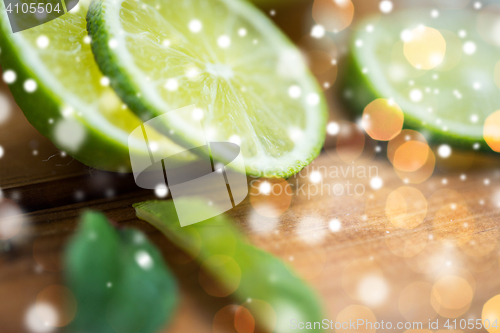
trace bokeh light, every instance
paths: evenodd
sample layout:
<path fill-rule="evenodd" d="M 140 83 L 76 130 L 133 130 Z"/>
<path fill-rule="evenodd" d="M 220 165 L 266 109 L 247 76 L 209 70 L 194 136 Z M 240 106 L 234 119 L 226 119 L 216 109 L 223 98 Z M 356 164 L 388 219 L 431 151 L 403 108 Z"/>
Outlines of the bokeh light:
<path fill-rule="evenodd" d="M 303 52 L 305 52 L 311 72 L 316 75 L 322 74 L 326 72 L 333 67 L 337 67 L 332 64 L 332 61 L 335 59 L 331 55 L 324 51 L 320 50 L 307 50 Z"/>
<path fill-rule="evenodd" d="M 255 320 L 249 310 L 244 307 L 233 304 L 224 307 L 215 314 L 213 322 L 213 333 L 253 333 L 255 330 Z"/>
<path fill-rule="evenodd" d="M 241 269 L 236 261 L 231 257 L 224 255 L 213 255 L 202 263 L 199 276 L 199 282 L 202 287 L 209 295 L 217 297 L 226 297 L 233 293 L 239 286 L 241 278 Z M 217 274 L 224 277 L 221 282 L 216 282 L 211 275 L 214 272 L 218 272 Z"/>
<path fill-rule="evenodd" d="M 483 324 L 486 329 L 489 333 L 500 333 L 500 327 L 499 323 L 500 319 L 500 295 L 496 295 L 487 301 L 484 305 L 482 311 L 482 318 Z M 495 327 L 491 327 L 494 325 Z M 496 325 L 493 324 L 496 323 Z"/>
<path fill-rule="evenodd" d="M 467 280 L 461 277 L 452 275 L 447 275 L 440 278 L 433 286 L 431 297 L 431 304 L 438 314 L 444 317 L 451 318 L 455 318 L 466 312 L 470 306 L 473 298 L 474 292 Z"/>
<path fill-rule="evenodd" d="M 24 214 L 15 201 L 8 199 L 4 198 L 0 200 L 0 239 L 4 240 L 9 239 L 17 235 L 20 231 L 23 225 L 24 221 L 22 214 Z"/>
<path fill-rule="evenodd" d="M 428 158 L 430 150 L 428 145 L 425 143 L 417 141 L 409 141 L 402 144 L 396 151 L 394 155 L 394 162 L 393 164 L 396 169 L 407 172 L 412 172 L 417 170 L 423 166 L 426 162 Z"/>
<path fill-rule="evenodd" d="M 461 309 L 472 301 L 473 295 L 472 289 L 466 280 L 460 277 L 450 275 L 440 278 L 434 285 L 432 292 L 437 301 L 444 307 L 451 309 Z"/>
<path fill-rule="evenodd" d="M 271 181 L 259 179 L 252 182 L 250 189 L 250 202 L 254 210 L 259 214 L 266 217 L 276 217 L 282 214 L 290 207 L 293 191 L 287 181 L 283 179 L 278 179 Z M 270 188 L 269 191 L 261 191 L 261 185 L 262 183 L 269 184 Z"/>
<path fill-rule="evenodd" d="M 389 294 L 389 286 L 387 282 L 384 277 L 378 274 L 373 275 L 368 275 L 364 277 L 361 281 L 358 286 L 358 298 L 365 304 L 371 307 L 382 305 L 386 301 Z"/>
<path fill-rule="evenodd" d="M 347 121 L 340 121 L 339 124 L 340 128 L 337 137 L 336 149 L 337 153 L 341 160 L 347 163 L 350 163 L 359 157 L 360 157 L 363 152 L 365 145 L 365 135 L 361 129 L 358 125 Z"/>
<path fill-rule="evenodd" d="M 338 68 L 337 64 L 338 54 L 337 46 L 329 36 L 325 35 L 320 38 L 316 38 L 310 35 L 306 35 L 298 43 L 299 48 L 301 49 L 308 63 L 308 65 L 317 80 L 320 84 L 321 89 L 325 90 L 330 88 L 335 83 L 337 76 Z M 317 25 L 314 27 L 321 27 L 323 26 Z"/>
<path fill-rule="evenodd" d="M 398 135 L 401 132 L 404 120 L 404 116 L 402 111 L 398 105 L 394 101 L 381 98 L 373 101 L 364 108 L 362 119 L 363 128 L 373 139 L 381 141 L 387 141 L 392 139 Z"/>
<path fill-rule="evenodd" d="M 389 141 L 387 148 L 387 156 L 393 165 L 397 175 L 406 183 L 418 184 L 424 181 L 430 177 L 434 171 L 436 160 L 435 155 L 429 147 L 425 138 L 421 133 L 413 130 L 402 130 L 400 134 L 393 139 Z"/>
<path fill-rule="evenodd" d="M 420 132 L 412 130 L 404 129 L 396 137 L 389 141 L 387 148 L 387 156 L 390 162 L 394 165 L 394 157 L 397 150 L 400 146 L 407 142 L 412 141 L 416 141 L 428 144 L 425 138 Z"/>
<path fill-rule="evenodd" d="M 421 25 L 411 31 L 411 37 L 404 41 L 404 54 L 409 63 L 416 68 L 426 70 L 431 69 L 441 64 L 445 56 L 446 50 L 446 41 L 439 31 L 435 29 Z"/>
<path fill-rule="evenodd" d="M 371 32 L 380 20 L 381 15 L 379 12 L 379 4 L 377 1 L 369 0 L 352 0 L 355 9 L 353 22 L 356 22 L 348 28 L 356 31 L 363 30 Z M 367 24 L 363 25 L 357 24 L 361 19 L 365 19 L 366 16 L 369 16 Z"/>
<path fill-rule="evenodd" d="M 359 305 L 350 305 L 345 308 L 338 314 L 336 318 L 336 322 L 341 323 L 357 322 L 359 320 L 364 320 L 365 323 L 370 322 L 374 324 L 377 320 L 376 317 L 371 310 L 367 307 Z M 372 326 L 361 325 L 356 331 L 358 333 L 376 333 L 376 328 Z M 345 328 L 336 329 L 336 332 L 341 333 L 352 332 L 352 329 L 347 328 L 343 327 Z"/>
<path fill-rule="evenodd" d="M 362 301 L 367 301 L 373 305 L 373 303 L 378 304 L 385 300 L 387 293 L 387 286 L 384 286 L 384 277 L 381 269 L 374 261 L 367 259 L 358 259 L 351 262 L 344 268 L 341 281 L 343 289 L 352 299 Z M 381 288 L 385 288 L 384 290 L 380 290 L 380 295 L 375 290 L 375 294 L 364 295 L 359 292 L 367 290 L 363 286 L 363 282 L 364 284 L 367 278 L 370 281 L 378 281 Z M 370 302 L 370 295 L 374 297 Z"/>
<path fill-rule="evenodd" d="M 398 307 L 400 312 L 407 321 L 417 321 L 424 322 L 436 317 L 437 313 L 431 305 L 430 301 L 433 287 L 430 283 L 419 281 L 415 281 L 404 288 L 400 293 Z"/>
<path fill-rule="evenodd" d="M 500 152 L 500 110 L 497 110 L 488 116 L 484 124 L 483 131 L 483 135 L 484 139 L 488 145 L 492 150 L 496 152 Z"/>
<path fill-rule="evenodd" d="M 462 42 L 458 35 L 451 31 L 447 30 L 439 30 L 446 43 L 446 51 L 445 56 L 443 60 L 439 65 L 435 67 L 436 70 L 443 71 L 448 71 L 455 67 L 460 61 L 462 57 L 463 49 Z"/>
<path fill-rule="evenodd" d="M 411 30 L 403 30 L 401 33 L 401 40 L 400 40 L 393 44 L 391 55 L 391 65 L 387 69 L 387 75 L 393 83 L 407 83 L 407 80 L 417 78 L 423 75 L 426 71 L 419 69 L 415 68 L 407 59 L 404 53 L 404 49 L 405 41 L 410 40 L 411 36 Z"/>
<path fill-rule="evenodd" d="M 392 11 L 394 6 L 392 1 L 388 0 L 384 0 L 379 3 L 379 9 L 381 12 L 386 14 L 391 12 Z"/>
<path fill-rule="evenodd" d="M 255 320 L 249 310 L 244 307 L 240 306 L 239 306 L 235 312 L 234 325 L 235 328 L 238 333 L 253 333 L 255 329 Z"/>
<path fill-rule="evenodd" d="M 50 304 L 42 303 L 37 303 L 28 308 L 23 319 L 27 329 L 31 332 L 36 333 L 46 333 L 54 331 L 56 327 L 58 320 L 58 313 L 54 307 Z"/>
<path fill-rule="evenodd" d="M 256 299 L 248 299 L 247 301 L 241 304 L 241 306 L 245 307 L 255 319 L 258 324 L 259 331 L 267 333 L 274 332 L 278 321 L 276 310 L 267 302 L 262 300 Z"/>
<path fill-rule="evenodd" d="M 492 4 L 481 9 L 481 10 L 477 16 L 477 21 L 476 27 L 478 32 L 482 39 L 488 43 L 496 46 L 500 46 L 500 4 Z"/>
<path fill-rule="evenodd" d="M 354 7 L 351 0 L 315 0 L 313 4 L 312 15 L 316 23 L 322 25 L 327 31 L 338 32 L 348 27 L 352 21 L 354 13 Z"/>
<path fill-rule="evenodd" d="M 37 305 L 48 304 L 57 312 L 57 320 L 50 322 L 50 326 L 62 327 L 67 325 L 75 318 L 77 307 L 77 301 L 74 295 L 67 287 L 60 285 L 52 285 L 45 288 L 37 295 L 36 302 Z"/>
<path fill-rule="evenodd" d="M 426 215 L 427 211 L 427 201 L 420 191 L 412 187 L 403 186 L 395 190 L 388 196 L 385 209 L 386 215 L 391 223 L 398 228 L 410 229 L 414 228 L 422 222 Z"/>

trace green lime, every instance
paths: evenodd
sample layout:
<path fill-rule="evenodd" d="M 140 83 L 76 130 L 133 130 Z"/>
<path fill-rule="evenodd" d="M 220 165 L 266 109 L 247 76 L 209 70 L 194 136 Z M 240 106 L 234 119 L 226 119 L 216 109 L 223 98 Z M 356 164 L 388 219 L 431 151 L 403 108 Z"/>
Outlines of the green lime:
<path fill-rule="evenodd" d="M 389 14 L 378 22 L 369 18 L 363 22 L 353 36 L 350 69 L 347 75 L 344 96 L 360 114 L 369 103 L 378 98 L 383 98 L 394 101 L 403 110 L 405 127 L 417 129 L 430 140 L 436 143 L 445 142 L 458 147 L 469 149 L 489 149 L 483 138 L 483 125 L 487 117 L 500 108 L 500 94 L 494 80 L 500 78 L 500 72 L 495 73 L 495 67 L 499 60 L 499 46 L 485 40 L 485 31 L 475 24 L 481 19 L 481 13 L 469 11 L 460 11 L 430 10 L 406 11 Z"/>
<path fill-rule="evenodd" d="M 16 101 L 32 125 L 44 135 L 53 141 L 56 146 L 83 163 L 96 168 L 114 171 L 126 171 L 130 170 L 129 143 L 129 134 L 143 123 L 121 101 L 109 86 L 109 81 L 100 71 L 94 60 L 86 30 L 86 5 L 82 2 L 69 13 L 37 27 L 13 34 L 11 30 L 3 2 L 0 6 L 1 23 L 0 28 L 1 62 L 4 80 L 8 85 Z M 149 152 L 142 143 L 143 138 L 135 137 L 130 139 L 130 150 L 139 158 L 149 159 Z M 159 151 L 179 151 L 178 146 L 155 132 L 155 139 Z"/>
<path fill-rule="evenodd" d="M 105 0 L 92 2 L 88 17 L 88 29 L 92 39 L 92 46 L 98 65 L 111 81 L 111 85 L 132 110 L 144 120 L 193 104 L 197 107 L 194 113 L 181 115 L 171 112 L 168 120 L 158 125 L 157 129 L 179 144 L 191 147 L 203 145 L 207 142 L 229 141 L 240 145 L 248 175 L 274 177 L 288 177 L 298 172 L 318 155 L 324 141 L 327 110 L 325 101 L 316 82 L 308 71 L 300 53 L 266 16 L 246 1 L 234 0 L 195 0 L 189 1 L 167 0 Z M 196 130 L 201 120 L 203 133 Z"/>

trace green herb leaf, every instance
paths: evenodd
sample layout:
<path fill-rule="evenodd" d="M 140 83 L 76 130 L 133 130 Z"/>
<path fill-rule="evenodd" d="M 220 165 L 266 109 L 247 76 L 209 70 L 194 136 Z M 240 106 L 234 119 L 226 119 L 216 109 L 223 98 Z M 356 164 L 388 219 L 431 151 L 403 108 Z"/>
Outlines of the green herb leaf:
<path fill-rule="evenodd" d="M 314 291 L 305 283 L 291 273 L 291 268 L 287 267 L 284 262 L 270 254 L 246 242 L 242 234 L 236 229 L 225 215 L 220 215 L 206 221 L 185 227 L 181 227 L 172 201 L 149 201 L 134 205 L 138 217 L 150 223 L 164 233 L 166 237 L 184 251 L 193 256 L 210 275 L 219 281 L 222 286 L 229 290 L 230 295 L 250 310 L 258 326 L 268 332 L 289 332 L 293 321 L 298 322 L 320 322 L 324 316 L 319 300 Z M 198 205 L 196 199 L 188 198 L 191 205 L 195 211 Z M 309 332 L 321 332 L 321 329 L 314 329 Z M 267 309 L 265 303 L 269 304 L 272 309 Z"/>
<path fill-rule="evenodd" d="M 104 215 L 96 212 L 87 212 L 82 215 L 80 228 L 67 247 L 65 255 L 65 276 L 67 284 L 77 298 L 77 314 L 69 328 L 71 332 L 116 333 L 144 333 L 155 332 L 171 318 L 177 302 L 177 288 L 174 278 L 165 265 L 159 252 L 147 239 L 143 233 L 134 229 L 124 229 L 118 232 L 112 227 Z"/>

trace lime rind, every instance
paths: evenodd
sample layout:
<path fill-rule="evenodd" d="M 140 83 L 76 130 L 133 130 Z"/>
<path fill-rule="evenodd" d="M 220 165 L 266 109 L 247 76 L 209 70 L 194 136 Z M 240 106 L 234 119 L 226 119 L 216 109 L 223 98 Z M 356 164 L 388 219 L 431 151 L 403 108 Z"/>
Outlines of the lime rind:
<path fill-rule="evenodd" d="M 92 37 L 92 48 L 97 61 L 101 69 L 110 79 L 111 85 L 128 106 L 144 120 L 149 119 L 175 109 L 166 104 L 153 89 L 148 89 L 147 78 L 134 62 L 133 58 L 126 46 L 126 34 L 120 21 L 120 8 L 125 1 L 95 1 L 91 6 L 87 16 L 89 33 Z M 255 156 L 245 156 L 246 173 L 253 176 L 279 177 L 286 178 L 298 172 L 315 158 L 319 154 L 324 140 L 327 114 L 326 103 L 316 82 L 309 73 L 305 73 L 301 78 L 307 91 L 317 93 L 318 97 L 317 105 L 308 109 L 304 108 L 306 122 L 302 141 L 294 146 L 293 150 L 279 157 L 256 153 Z M 263 35 L 271 39 L 285 51 L 289 49 L 298 52 L 287 38 L 279 32 L 265 16 L 248 3 L 241 1 L 214 1 L 214 5 L 219 4 L 228 8 L 231 13 L 242 13 L 252 20 L 253 26 Z M 177 118 L 176 121 L 168 123 L 157 129 L 178 144 L 187 146 L 200 145 L 204 144 L 206 139 L 201 134 L 190 131 L 189 120 Z M 196 102 L 191 99 L 186 101 L 185 105 L 177 105 L 182 107 Z"/>
<path fill-rule="evenodd" d="M 0 6 L 1 23 L 0 32 L 2 36 L 0 43 L 2 51 L 0 57 L 4 73 L 12 70 L 16 77 L 15 81 L 9 83 L 9 87 L 17 103 L 23 111 L 29 122 L 60 149 L 87 165 L 95 168 L 112 171 L 126 172 L 130 171 L 129 149 L 137 158 L 149 159 L 149 154 L 136 139 L 128 140 L 130 128 L 117 126 L 120 116 L 110 120 L 100 113 L 104 111 L 98 102 L 119 103 L 118 110 L 112 111 L 124 118 L 122 123 L 126 123 L 135 118 L 129 110 L 121 108 L 121 102 L 109 87 L 89 88 L 96 73 L 100 73 L 93 59 L 89 46 L 74 46 L 75 40 L 86 36 L 84 15 L 81 13 L 86 9 L 85 2 L 81 2 L 79 7 L 57 19 L 40 26 L 15 34 L 11 33 L 3 2 Z M 60 82 L 54 72 L 54 66 L 45 63 L 41 51 L 33 43 L 35 37 L 46 34 L 49 39 L 54 37 L 49 48 L 54 64 L 59 56 L 70 57 L 74 61 L 80 56 L 90 58 L 92 68 L 85 68 L 85 73 L 71 68 L 63 68 L 67 79 L 75 78 L 74 82 Z M 67 35 L 70 29 L 76 34 L 67 36 L 66 45 L 53 45 L 61 41 L 55 34 L 62 30 Z M 159 139 L 159 149 L 169 150 L 174 144 L 165 139 Z M 36 83 L 35 91 L 27 91 L 24 86 L 29 79 Z M 74 144 L 68 145 L 65 139 L 73 140 L 78 135 L 82 137 Z M 57 126 L 65 121 L 64 137 Z M 130 124 L 141 125 L 138 119 Z M 68 84 L 73 86 L 70 92 L 67 88 Z M 69 48 L 71 52 L 63 53 Z M 189 159 L 189 154 L 183 157 Z M 81 94 L 77 95 L 80 88 Z"/>
<path fill-rule="evenodd" d="M 395 12 L 390 22 L 375 24 L 372 33 L 361 28 L 371 23 L 369 18 L 359 24 L 360 29 L 352 37 L 351 53 L 348 62 L 348 69 L 344 84 L 344 100 L 360 115 L 368 104 L 378 98 L 391 98 L 401 107 L 405 116 L 404 127 L 418 130 L 423 133 L 430 142 L 439 143 L 446 143 L 460 148 L 490 151 L 484 140 L 482 122 L 471 123 L 465 118 L 472 112 L 477 112 L 483 119 L 500 107 L 500 99 L 492 95 L 478 97 L 465 89 L 472 89 L 472 83 L 466 81 L 468 65 L 478 73 L 483 71 L 475 66 L 485 66 L 489 60 L 487 53 L 499 52 L 494 47 L 484 43 L 475 31 L 475 21 L 471 19 L 472 12 L 453 12 L 453 21 L 449 12 L 441 11 L 439 19 L 432 19 L 427 11 Z M 388 53 L 400 39 L 400 34 L 403 29 L 410 30 L 422 24 L 440 30 L 448 30 L 458 32 L 461 28 L 467 30 L 467 37 L 461 41 L 473 40 L 481 46 L 480 55 L 469 56 L 463 55 L 459 63 L 455 68 L 444 70 L 438 67 L 430 70 L 420 70 L 419 77 L 413 78 L 409 77 L 398 84 L 391 83 L 385 65 L 381 63 L 382 51 Z M 433 90 L 440 90 L 440 94 L 436 95 L 436 107 L 430 112 L 425 104 L 412 102 L 408 97 L 408 81 L 413 81 L 422 88 L 428 86 Z M 466 91 L 467 97 L 459 101 L 454 101 L 451 89 L 457 87 L 462 92 Z M 439 77 L 435 86 L 431 86 L 428 77 L 435 74 Z M 362 48 L 355 44 L 359 40 L 363 41 Z M 469 83 L 470 87 L 465 86 Z"/>

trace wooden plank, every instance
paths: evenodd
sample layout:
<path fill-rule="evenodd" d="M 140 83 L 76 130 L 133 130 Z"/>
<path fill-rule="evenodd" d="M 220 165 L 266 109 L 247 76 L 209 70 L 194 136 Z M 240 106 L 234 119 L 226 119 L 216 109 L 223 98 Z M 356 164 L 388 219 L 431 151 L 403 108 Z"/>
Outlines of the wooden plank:
<path fill-rule="evenodd" d="M 385 188 L 376 192 L 369 188 L 369 178 L 346 177 L 339 180 L 365 185 L 366 193 L 362 196 L 337 196 L 325 193 L 312 195 L 313 186 L 306 175 L 322 167 L 349 166 L 325 153 L 298 176 L 289 180 L 296 190 L 303 185 L 311 185 L 308 196 L 302 192 L 293 196 L 291 207 L 280 217 L 277 226 L 266 232 L 259 232 L 259 223 L 271 223 L 269 219 L 256 215 L 248 199 L 229 213 L 254 244 L 267 250 L 290 262 L 300 274 L 306 276 L 325 302 L 331 319 L 349 304 L 363 304 L 358 300 L 351 298 L 354 286 L 346 285 L 346 280 L 359 281 L 375 267 L 381 270 L 389 291 L 382 304 L 371 308 L 379 320 L 404 320 L 398 308 L 400 292 L 412 282 L 423 281 L 433 284 L 443 268 L 458 272 L 467 271 L 473 276 L 476 288 L 469 314 L 479 316 L 484 303 L 500 289 L 498 258 L 499 212 L 492 200 L 498 180 L 493 171 L 468 172 L 466 182 L 457 178 L 444 185 L 439 174 L 417 187 L 428 200 L 434 192 L 444 188 L 453 188 L 461 193 L 474 220 L 474 231 L 471 237 L 478 241 L 465 252 L 463 246 L 446 246 L 439 238 L 429 239 L 429 235 L 436 235 L 436 228 L 450 228 L 452 237 L 456 224 L 434 226 L 431 217 L 440 208 L 438 203 L 428 207 L 426 219 L 414 229 L 391 229 L 384 211 L 387 195 L 394 189 L 404 184 L 385 161 L 370 160 L 356 166 L 377 166 Z M 53 252 L 60 252 L 65 241 L 76 226 L 76 218 L 82 209 L 90 208 L 102 211 L 119 225 L 139 227 L 161 248 L 178 277 L 188 303 L 191 298 L 206 305 L 192 309 L 190 305 L 182 308 L 178 319 L 171 332 L 184 332 L 188 329 L 200 329 L 200 322 L 191 319 L 202 318 L 202 325 L 208 332 L 214 313 L 230 300 L 218 300 L 205 294 L 197 282 L 198 268 L 194 263 L 182 263 L 179 251 L 165 240 L 163 236 L 147 224 L 135 218 L 131 203 L 153 198 L 152 194 L 133 193 L 110 199 L 104 199 L 29 213 L 25 216 L 30 222 L 22 231 L 24 242 L 14 244 L 10 256 L 2 256 L 0 275 L 0 294 L 6 299 L 17 298 L 16 307 L 4 303 L 0 313 L 22 313 L 28 304 L 33 302 L 36 291 L 60 278 L 60 272 L 38 272 L 33 257 L 33 241 L 38 242 L 45 239 L 49 244 L 61 244 L 54 247 L 38 247 L 37 257 L 50 257 Z M 424 246 L 417 256 L 406 258 L 395 255 L 388 246 L 388 242 L 400 242 L 420 233 L 426 236 L 414 243 L 415 247 Z M 474 257 L 475 250 L 479 254 L 483 242 L 494 243 L 493 249 L 487 255 Z M 330 232 L 328 222 L 336 218 L 342 222 L 339 232 Z M 338 178 L 323 177 L 324 184 L 340 183 Z M 18 293 L 24 283 L 32 286 L 29 293 Z M 359 270 L 349 274 L 355 262 L 360 263 Z M 438 260 L 436 269 L 432 270 L 432 258 Z M 52 275 L 50 279 L 40 278 L 40 274 Z M 490 178 L 490 185 L 484 186 L 485 177 Z M 4 318 L 14 326 L 9 316 Z M 437 253 L 444 258 L 433 258 Z"/>
<path fill-rule="evenodd" d="M 70 204 L 78 202 L 103 198 L 139 190 L 136 185 L 131 174 L 120 174 L 92 169 L 63 154 L 46 138 L 36 131 L 29 123 L 15 103 L 6 86 L 3 82 L 0 86 L 0 97 L 5 98 L 10 102 L 10 111 L 2 110 L 10 114 L 9 118 L 0 125 L 0 144 L 4 151 L 4 156 L 0 160 L 0 188 L 4 196 L 17 202 L 27 212 Z"/>

